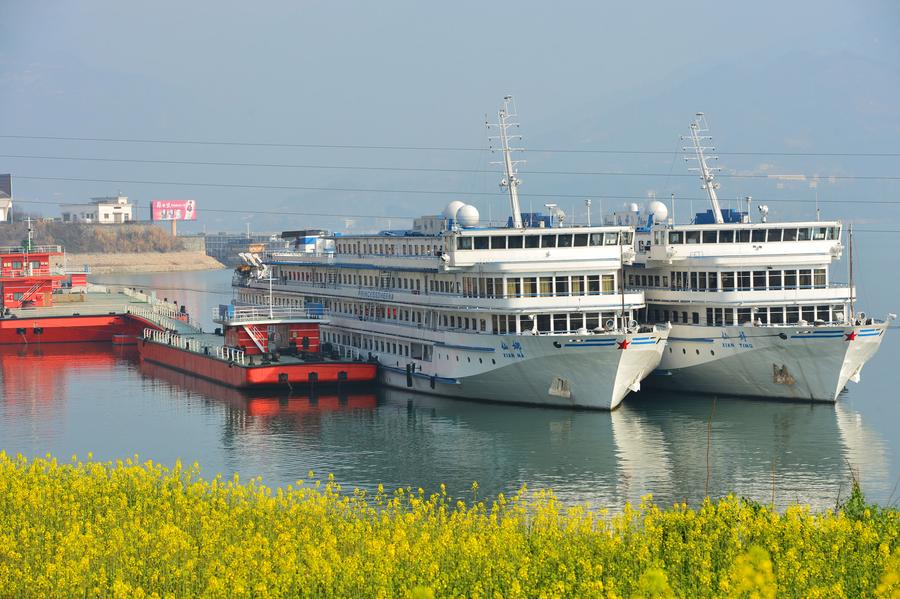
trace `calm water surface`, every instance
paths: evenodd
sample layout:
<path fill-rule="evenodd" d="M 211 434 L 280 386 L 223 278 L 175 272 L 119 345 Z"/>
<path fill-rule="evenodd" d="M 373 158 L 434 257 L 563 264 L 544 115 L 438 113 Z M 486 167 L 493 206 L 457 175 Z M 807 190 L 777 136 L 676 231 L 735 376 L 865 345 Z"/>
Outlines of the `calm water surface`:
<path fill-rule="evenodd" d="M 53 345 L 27 348 L 0 347 L 0 450 L 32 456 L 50 453 L 64 459 L 93 452 L 95 459 L 115 459 L 135 455 L 167 464 L 199 461 L 206 475 L 240 473 L 242 478 L 260 476 L 271 486 L 306 478 L 308 470 L 333 474 L 346 487 L 421 486 L 430 491 L 445 482 L 452 493 L 464 494 L 477 479 L 481 496 L 514 490 L 526 483 L 531 488 L 553 488 L 564 500 L 613 507 L 651 491 L 659 502 L 698 501 L 707 491 L 714 496 L 732 492 L 769 503 L 774 495 L 778 506 L 797 501 L 828 508 L 848 492 L 851 467 L 858 472 L 867 496 L 882 503 L 897 502 L 899 422 L 895 376 L 899 331 L 891 331 L 876 358 L 866 367 L 861 384 L 851 386 L 834 406 L 646 393 L 631 395 L 614 414 L 478 404 L 389 390 L 357 389 L 343 395 L 246 394 L 138 361 L 135 348 Z M 105 281 L 153 288 L 208 320 L 212 306 L 231 300 L 230 271 L 96 277 Z"/>

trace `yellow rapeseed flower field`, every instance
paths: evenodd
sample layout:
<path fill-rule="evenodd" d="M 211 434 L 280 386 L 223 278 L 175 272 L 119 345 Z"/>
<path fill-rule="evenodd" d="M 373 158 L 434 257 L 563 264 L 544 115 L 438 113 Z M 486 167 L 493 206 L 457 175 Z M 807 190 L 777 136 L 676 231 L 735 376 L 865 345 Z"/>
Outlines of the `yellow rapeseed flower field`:
<path fill-rule="evenodd" d="M 732 497 L 690 508 L 682 504 L 661 509 L 649 498 L 614 515 L 580 506 L 564 506 L 549 492 L 527 492 L 488 501 L 454 501 L 444 491 L 428 496 L 420 489 L 400 489 L 392 493 L 345 492 L 331 477 L 272 490 L 253 480 L 200 479 L 198 466 L 169 468 L 135 459 L 112 463 L 12 458 L 0 452 L 0 597 L 469 597 L 900 597 L 900 512 L 867 506 L 856 496 L 838 512 L 815 513 L 798 505 L 782 513 Z"/>

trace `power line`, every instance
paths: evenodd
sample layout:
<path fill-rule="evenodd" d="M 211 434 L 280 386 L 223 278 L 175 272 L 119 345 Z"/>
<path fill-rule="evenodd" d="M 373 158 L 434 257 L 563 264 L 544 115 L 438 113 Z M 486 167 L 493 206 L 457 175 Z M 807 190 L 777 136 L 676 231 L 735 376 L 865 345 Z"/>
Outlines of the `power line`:
<path fill-rule="evenodd" d="M 283 163 L 260 163 L 211 161 L 201 161 L 121 158 L 0 154 L 0 158 L 8 158 L 65 161 L 108 162 L 150 164 L 177 165 L 280 168 L 370 171 L 429 172 L 446 173 L 496 173 L 499 171 L 488 169 L 439 168 L 423 167 L 393 167 L 346 165 L 301 164 Z M 721 178 L 776 179 L 795 178 L 799 180 L 900 180 L 900 176 L 823 175 L 789 174 L 755 174 L 721 173 L 716 176 Z M 527 175 L 600 176 L 690 177 L 695 179 L 697 174 L 689 173 L 625 172 L 617 171 L 560 171 L 539 170 L 527 172 Z"/>
<path fill-rule="evenodd" d="M 164 185 L 168 186 L 279 190 L 284 191 L 320 191 L 354 193 L 383 193 L 429 195 L 480 196 L 499 196 L 501 192 L 486 192 L 468 191 L 392 189 L 327 187 L 245 184 L 234 184 L 210 182 L 160 181 L 113 179 L 74 178 L 64 177 L 51 177 L 16 175 L 16 179 L 32 180 L 150 185 Z M 578 194 L 564 193 L 521 193 L 521 197 L 567 198 L 582 199 L 586 197 L 607 199 L 644 200 L 649 199 L 644 195 L 615 195 L 593 192 L 583 192 Z M 835 204 L 866 204 L 895 205 L 900 204 L 900 200 L 855 200 L 851 202 L 841 200 L 772 198 L 766 201 L 776 202 Z M 707 201 L 706 197 L 675 196 L 679 200 L 690 200 Z M 719 198 L 728 201 L 743 201 L 744 198 Z"/>
<path fill-rule="evenodd" d="M 410 151 L 485 151 L 484 147 L 415 146 L 399 145 L 314 144 L 205 140 L 183 140 L 161 139 L 79 137 L 21 135 L 7 135 L 0 135 L 0 138 L 19 139 L 116 143 L 231 146 L 287 148 L 332 149 L 385 150 Z M 752 151 L 734 151 L 730 152 L 716 151 L 720 155 L 749 156 L 798 156 L 821 157 L 900 157 L 900 153 L 854 152 L 797 152 L 775 151 L 766 152 Z M 529 148 L 528 152 L 553 153 L 577 153 L 643 155 L 668 155 L 681 152 L 669 150 L 589 149 Z"/>

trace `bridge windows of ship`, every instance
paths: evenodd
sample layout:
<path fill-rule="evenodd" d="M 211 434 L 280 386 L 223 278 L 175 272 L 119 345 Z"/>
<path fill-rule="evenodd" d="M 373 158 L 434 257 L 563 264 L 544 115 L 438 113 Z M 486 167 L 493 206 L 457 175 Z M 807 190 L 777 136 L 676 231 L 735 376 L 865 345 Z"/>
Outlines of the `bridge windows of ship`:
<path fill-rule="evenodd" d="M 633 240 L 633 234 L 629 231 L 617 232 L 585 233 L 551 233 L 516 235 L 463 235 L 456 238 L 456 250 L 521 249 L 560 248 L 602 246 L 631 245 Z"/>
<path fill-rule="evenodd" d="M 740 243 L 800 242 L 805 241 L 821 241 L 826 240 L 839 241 L 841 236 L 841 226 L 814 226 L 812 227 L 768 227 L 715 230 L 702 229 L 694 230 L 668 230 L 668 244 L 674 245 L 693 244 Z M 664 238 L 660 235 L 655 234 L 653 238 L 655 244 L 660 244 Z"/>

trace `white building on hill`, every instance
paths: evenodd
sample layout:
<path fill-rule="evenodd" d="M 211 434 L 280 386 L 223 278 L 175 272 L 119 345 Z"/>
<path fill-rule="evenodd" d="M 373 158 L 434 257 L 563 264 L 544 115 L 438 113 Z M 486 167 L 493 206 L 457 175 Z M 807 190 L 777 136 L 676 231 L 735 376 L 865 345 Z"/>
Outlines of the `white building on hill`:
<path fill-rule="evenodd" d="M 104 197 L 92 198 L 90 203 L 82 204 L 61 204 L 62 218 L 63 222 L 81 222 L 103 224 L 118 224 L 133 220 L 132 211 L 132 205 L 126 196 L 119 195 L 114 197 Z"/>

